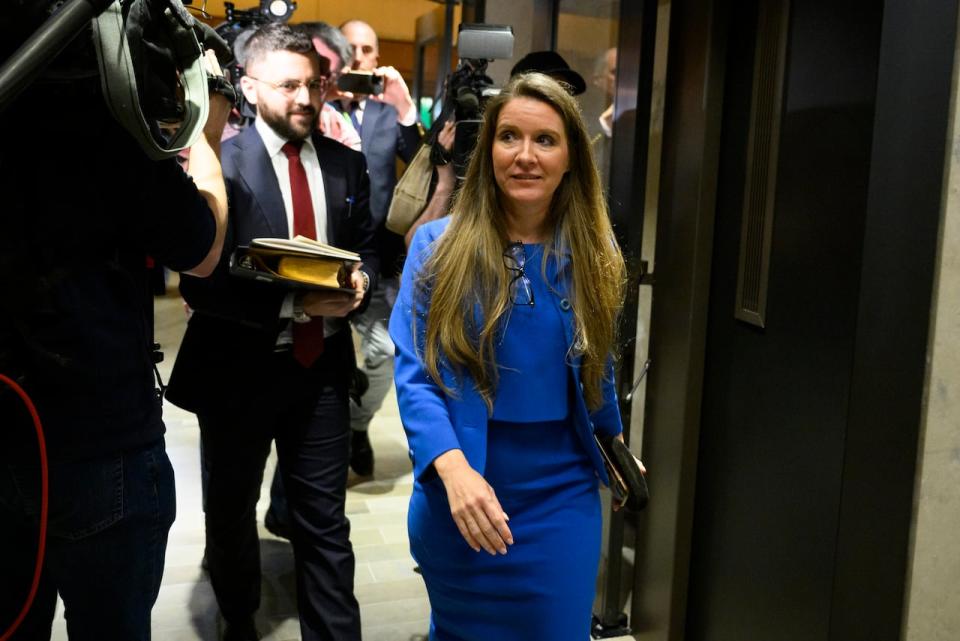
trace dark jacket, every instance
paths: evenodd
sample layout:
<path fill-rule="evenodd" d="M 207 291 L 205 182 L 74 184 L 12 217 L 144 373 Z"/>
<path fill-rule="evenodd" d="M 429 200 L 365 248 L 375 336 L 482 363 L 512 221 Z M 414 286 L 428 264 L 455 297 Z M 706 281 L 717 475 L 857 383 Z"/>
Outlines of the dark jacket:
<path fill-rule="evenodd" d="M 78 86 L 35 87 L 21 96 L 0 120 L 0 191 L 5 199 L 0 211 L 0 372 L 19 379 L 39 410 L 51 459 L 76 460 L 136 448 L 159 438 L 164 432 L 151 358 L 152 297 L 146 270 L 146 256 L 177 271 L 195 267 L 206 256 L 214 240 L 215 222 L 205 200 L 174 159 L 151 161 L 109 113 L 100 94 L 97 77 L 88 95 Z M 0 388 L 0 457 L 17 458 L 17 450 L 35 447 L 35 434 L 19 398 Z"/>
<path fill-rule="evenodd" d="M 406 127 L 399 125 L 397 111 L 393 106 L 371 100 L 366 100 L 361 131 L 362 151 L 367 161 L 371 184 L 370 208 L 376 229 L 378 253 L 381 260 L 381 273 L 386 277 L 392 277 L 399 273 L 401 267 L 400 258 L 405 250 L 402 237 L 386 229 L 385 222 L 397 180 L 396 161 L 398 157 L 409 164 L 418 149 L 420 140 L 419 129 L 416 124 Z"/>
<path fill-rule="evenodd" d="M 279 317 L 285 290 L 272 285 L 230 276 L 228 262 L 232 250 L 258 237 L 290 237 L 280 189 L 265 147 L 254 126 L 250 126 L 240 135 L 224 143 L 222 159 L 229 200 L 229 222 L 223 257 L 214 275 L 207 279 L 181 278 L 181 292 L 193 311 L 171 376 L 167 398 L 179 406 L 194 412 L 228 403 L 257 389 L 258 375 L 273 352 L 279 332 L 291 321 Z M 369 208 L 369 182 L 363 155 L 317 134 L 312 138 L 321 168 L 326 199 L 328 243 L 360 254 L 373 289 L 379 269 Z M 353 362 L 340 364 L 338 374 L 349 380 L 353 373 Z"/>

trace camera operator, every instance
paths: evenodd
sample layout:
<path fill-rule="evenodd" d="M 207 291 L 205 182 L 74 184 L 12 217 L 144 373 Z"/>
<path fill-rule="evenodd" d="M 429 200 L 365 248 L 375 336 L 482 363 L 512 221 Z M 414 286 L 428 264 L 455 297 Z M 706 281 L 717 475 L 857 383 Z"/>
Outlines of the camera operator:
<path fill-rule="evenodd" d="M 80 33 L 41 77 L 16 98 L 0 118 L 0 276 L 0 372 L 19 383 L 37 406 L 49 454 L 49 513 L 45 560 L 36 598 L 14 639 L 49 639 L 58 592 L 63 600 L 70 639 L 150 639 L 150 612 L 160 588 L 168 530 L 176 515 L 173 471 L 165 451 L 160 401 L 154 387 L 151 298 L 146 274 L 146 256 L 175 270 L 206 276 L 217 264 L 225 234 L 226 192 L 219 162 L 219 140 L 231 105 L 222 95 L 211 96 L 206 127 L 190 153 L 190 179 L 172 158 L 154 162 L 110 114 L 104 102 L 90 28 Z M 41 466 L 31 419 L 19 397 L 0 384 L 0 635 L 13 623 L 30 589 L 39 537 Z M 35 4 L 5 3 L 0 12 L 0 60 L 6 60 L 45 18 Z"/>
<path fill-rule="evenodd" d="M 451 156 L 454 146 L 456 131 L 456 125 L 452 118 L 443 123 L 442 127 L 437 133 L 437 139 L 435 144 L 443 150 L 441 154 L 434 154 L 441 156 L 440 163 L 434 165 L 436 179 L 433 191 L 422 213 L 414 221 L 404 237 L 405 245 L 409 248 L 416 230 L 425 223 L 444 217 L 450 213 L 450 205 L 457 183 L 457 178 Z"/>

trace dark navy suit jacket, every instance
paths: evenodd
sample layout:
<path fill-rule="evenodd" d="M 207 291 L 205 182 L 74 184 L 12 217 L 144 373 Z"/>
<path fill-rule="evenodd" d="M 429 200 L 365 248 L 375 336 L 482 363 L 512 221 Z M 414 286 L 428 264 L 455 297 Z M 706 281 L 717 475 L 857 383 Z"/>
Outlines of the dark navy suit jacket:
<path fill-rule="evenodd" d="M 279 333 L 290 321 L 278 318 L 286 291 L 272 285 L 230 276 L 228 262 L 233 249 L 258 237 L 289 237 L 286 214 L 278 183 L 264 144 L 254 126 L 249 126 L 239 135 L 223 144 L 222 163 L 229 201 L 229 223 L 222 257 L 216 272 L 207 279 L 181 276 L 181 292 L 193 311 L 171 377 L 167 398 L 187 410 L 195 411 L 240 397 L 245 389 L 254 389 L 257 384 L 257 373 L 273 352 Z M 374 226 L 369 207 L 370 185 L 363 155 L 316 133 L 312 138 L 322 172 L 327 208 L 327 239 L 329 244 L 359 253 L 371 282 L 364 307 L 375 284 L 379 266 L 374 237 Z M 346 381 L 353 374 L 353 362 L 335 364 Z"/>
<path fill-rule="evenodd" d="M 385 219 L 396 183 L 396 158 L 400 157 L 404 162 L 410 162 L 419 145 L 419 130 L 415 124 L 407 127 L 401 126 L 398 122 L 398 114 L 394 106 L 368 99 L 365 104 L 361 133 L 361 150 L 367 160 L 371 185 L 370 209 L 376 226 L 380 226 Z"/>
<path fill-rule="evenodd" d="M 370 208 L 377 232 L 377 243 L 381 261 L 381 272 L 387 276 L 392 276 L 398 271 L 397 258 L 405 251 L 402 237 L 386 229 L 385 222 L 397 180 L 396 171 L 397 156 L 409 164 L 418 149 L 420 140 L 419 129 L 416 124 L 405 127 L 398 124 L 398 114 L 394 106 L 368 99 L 365 104 L 361 129 L 361 150 L 367 160 L 371 185 Z"/>
<path fill-rule="evenodd" d="M 434 473 L 432 463 L 436 457 L 451 449 L 461 449 L 473 469 L 483 475 L 486 462 L 488 409 L 467 372 L 456 376 L 448 368 L 440 368 L 446 386 L 459 392 L 457 397 L 448 396 L 428 375 L 420 357 L 423 350 L 423 330 L 430 301 L 414 300 L 417 275 L 432 252 L 432 244 L 444 232 L 450 221 L 448 217 L 422 225 L 415 233 L 403 272 L 399 296 L 394 306 L 389 325 L 390 333 L 396 347 L 395 380 L 401 419 L 408 438 L 415 479 L 424 480 Z M 569 360 L 569 369 L 574 385 L 572 417 L 577 433 L 602 482 L 609 482 L 594 436 L 594 432 L 613 436 L 623 431 L 615 387 L 612 360 L 603 383 L 603 405 L 595 411 L 589 411 L 584 400 L 580 376 L 580 356 L 573 355 Z M 564 328 L 568 346 L 573 343 L 573 312 L 558 293 L 547 304 L 555 304 L 566 322 Z M 413 314 L 417 314 L 417 337 L 413 332 Z M 554 292 L 564 291 L 559 282 L 554 284 Z M 540 399 L 532 397 L 527 402 L 536 405 Z M 566 272 L 561 263 L 558 273 Z"/>

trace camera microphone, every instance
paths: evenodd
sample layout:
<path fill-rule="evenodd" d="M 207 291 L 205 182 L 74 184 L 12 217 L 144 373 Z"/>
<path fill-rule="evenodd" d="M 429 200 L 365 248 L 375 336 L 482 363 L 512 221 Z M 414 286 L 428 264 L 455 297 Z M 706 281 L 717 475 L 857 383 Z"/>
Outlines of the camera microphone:
<path fill-rule="evenodd" d="M 456 102 L 457 120 L 470 119 L 474 119 L 479 118 L 480 108 L 480 104 L 479 99 L 470 86 L 464 86 L 457 89 Z"/>

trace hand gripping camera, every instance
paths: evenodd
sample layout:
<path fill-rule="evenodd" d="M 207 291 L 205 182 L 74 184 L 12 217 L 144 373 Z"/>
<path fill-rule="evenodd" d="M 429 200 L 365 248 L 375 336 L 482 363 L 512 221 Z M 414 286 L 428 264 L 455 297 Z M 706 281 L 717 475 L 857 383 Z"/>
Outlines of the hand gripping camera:
<path fill-rule="evenodd" d="M 456 175 L 462 176 L 471 153 L 476 145 L 483 108 L 488 98 L 500 92 L 486 73 L 489 61 L 496 59 L 508 59 L 513 56 L 513 27 L 502 25 L 472 24 L 462 24 L 459 29 L 458 46 L 460 61 L 456 70 L 447 77 L 441 114 L 437 119 L 431 135 L 431 158 L 434 164 L 444 164 L 452 159 Z M 436 137 L 444 122 L 452 117 L 457 126 L 452 154 L 447 154 L 437 142 Z"/>

